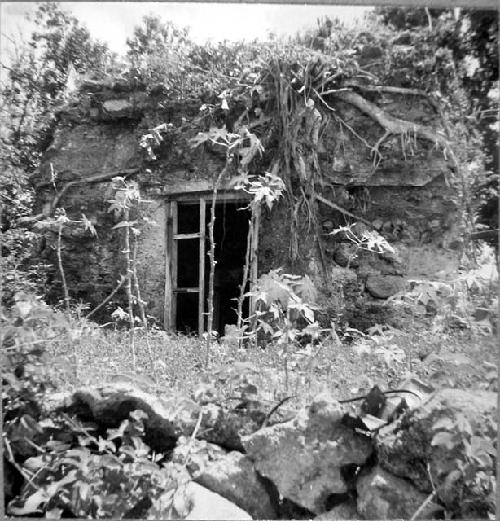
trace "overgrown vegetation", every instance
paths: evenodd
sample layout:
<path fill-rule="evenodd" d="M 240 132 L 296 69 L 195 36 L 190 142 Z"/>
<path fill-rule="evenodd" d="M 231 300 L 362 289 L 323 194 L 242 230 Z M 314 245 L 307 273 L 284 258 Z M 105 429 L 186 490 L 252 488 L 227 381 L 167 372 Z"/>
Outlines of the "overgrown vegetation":
<path fill-rule="evenodd" d="M 75 416 L 54 412 L 47 399 L 56 390 L 69 392 L 100 382 L 127 382 L 146 391 L 180 400 L 184 395 L 226 405 L 237 399 L 247 407 L 258 398 L 273 413 L 285 402 L 291 411 L 308 404 L 321 391 L 328 390 L 341 400 L 366 393 L 375 385 L 389 390 L 405 377 L 417 377 L 435 386 L 497 391 L 495 348 L 498 273 L 492 248 L 472 240 L 486 226 L 493 228 L 494 203 L 498 197 L 494 171 L 498 161 L 490 134 L 498 135 L 492 116 L 497 102 L 492 95 L 498 78 L 497 18 L 483 18 L 470 11 L 377 9 L 360 28 L 348 30 L 335 21 L 320 21 L 318 29 L 291 39 L 256 43 L 195 45 L 187 31 L 149 15 L 133 32 L 123 64 L 55 3 L 44 3 L 35 12 L 36 30 L 5 67 L 8 73 L 2 88 L 1 216 L 2 280 L 1 333 L 4 470 L 12 487 L 7 490 L 8 514 L 54 517 L 184 517 L 190 509 L 181 491 L 190 478 L 185 469 L 202 416 L 190 437 L 179 437 L 185 460 L 170 461 L 165 454 L 155 454 L 144 440 L 144 412 L 135 410 L 124 423 L 101 433 Z M 58 108 L 70 99 L 80 72 L 97 79 L 121 69 L 122 80 L 154 92 L 167 93 L 170 100 L 201 100 L 200 115 L 179 127 L 156 120 L 139 141 L 152 172 L 164 141 L 184 135 L 188 151 L 200 147 L 223 154 L 225 165 L 214 180 L 211 218 L 208 328 L 205 339 L 160 331 L 149 319 L 137 270 L 137 249 L 142 200 L 137 184 L 120 176 L 113 179 L 114 197 L 108 202 L 121 243 L 124 271 L 107 298 L 91 310 L 75 300 L 66 280 L 63 237 L 66 227 L 94 235 L 94 225 L 85 215 L 73 219 L 55 204 L 49 216 L 34 216 L 31 181 L 50 142 Z M 378 255 L 395 253 L 376 225 L 322 195 L 317 188 L 330 182 L 320 167 L 318 139 L 330 126 L 355 137 L 373 174 L 393 155 L 408 157 L 437 155 L 448 164 L 448 184 L 454 188 L 453 202 L 460 210 L 462 274 L 450 281 L 410 280 L 409 287 L 389 299 L 408 318 L 404 330 L 379 323 L 364 333 L 342 323 L 319 324 L 318 290 L 309 278 L 277 269 L 258 276 L 253 268 L 260 212 L 284 199 L 289 220 L 289 255 L 293 262 L 300 256 L 299 227 L 313 236 L 323 266 L 326 257 L 323 231 L 319 221 L 319 205 L 326 205 L 343 215 L 348 224 L 327 234 L 344 236 L 354 246 L 347 270 L 363 250 Z M 220 340 L 212 335 L 215 259 L 214 229 L 217 189 L 226 176 L 239 179 L 238 187 L 250 196 L 246 260 L 237 303 L 237 321 Z M 432 444 L 463 453 L 442 469 L 433 486 L 432 500 L 451 494 L 456 505 L 494 493 L 495 444 L 494 425 L 484 425 L 484 439 L 473 434 L 470 424 L 444 419 L 432 425 Z M 437 126 L 418 124 L 387 114 L 376 102 L 385 93 L 422 98 L 439 114 Z M 56 266 L 41 265 L 33 253 L 42 230 L 55 232 Z M 378 125 L 378 134 L 357 132 L 348 124 L 347 111 L 333 108 L 333 103 L 356 108 Z M 89 319 L 124 288 L 127 309 L 116 308 L 105 328 Z M 60 301 L 46 305 L 47 287 L 60 281 Z M 349 170 L 340 147 L 335 165 L 340 171 Z M 52 170 L 56 202 L 65 190 Z M 494 514 L 492 504 L 472 513 L 486 517 Z M 249 316 L 243 314 L 245 298 L 251 301 Z M 355 223 L 367 225 L 359 234 Z M 452 518 L 464 510 L 446 512 Z"/>

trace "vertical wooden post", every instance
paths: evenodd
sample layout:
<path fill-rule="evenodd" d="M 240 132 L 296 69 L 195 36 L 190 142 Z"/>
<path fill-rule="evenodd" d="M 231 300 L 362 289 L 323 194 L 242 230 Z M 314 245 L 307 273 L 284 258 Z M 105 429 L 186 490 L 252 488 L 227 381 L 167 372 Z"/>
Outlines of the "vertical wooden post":
<path fill-rule="evenodd" d="M 198 322 L 199 326 L 198 328 L 200 339 L 204 332 L 204 315 L 205 293 L 204 289 L 205 281 L 205 256 L 206 220 L 206 202 L 204 198 L 200 198 L 199 207 L 200 220 L 199 231 L 200 229 L 199 250 L 199 301 Z"/>
<path fill-rule="evenodd" d="M 174 297 L 172 289 L 172 260 L 171 256 L 172 242 L 172 216 L 171 212 L 172 210 L 170 202 L 166 202 L 165 207 L 165 282 L 164 305 L 164 328 L 167 332 L 172 329 L 172 301 Z"/>
<path fill-rule="evenodd" d="M 173 238 L 178 234 L 178 205 L 177 201 L 171 201 L 172 213 L 172 240 L 171 251 L 172 253 L 171 258 L 172 288 L 171 323 L 172 330 L 176 328 L 177 318 L 177 291 L 176 293 L 178 277 L 178 240 Z"/>

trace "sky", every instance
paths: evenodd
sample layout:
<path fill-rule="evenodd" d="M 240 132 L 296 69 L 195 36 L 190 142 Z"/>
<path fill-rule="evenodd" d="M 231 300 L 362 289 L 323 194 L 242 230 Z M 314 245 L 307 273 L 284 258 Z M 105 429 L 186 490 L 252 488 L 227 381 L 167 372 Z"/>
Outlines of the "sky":
<path fill-rule="evenodd" d="M 135 25 L 139 24 L 142 16 L 153 13 L 182 27 L 189 26 L 191 37 L 200 44 L 209 39 L 213 41 L 263 38 L 271 31 L 279 35 L 293 34 L 297 31 L 315 26 L 318 18 L 326 16 L 332 18 L 337 17 L 346 24 L 352 24 L 357 18 L 361 18 L 370 8 L 361 6 L 248 4 L 153 2 L 60 2 L 64 9 L 70 11 L 87 26 L 93 37 L 107 43 L 111 50 L 119 53 L 124 51 L 126 38 L 130 36 Z M 2 49 L 8 41 L 4 35 L 18 39 L 20 33 L 29 32 L 30 26 L 24 19 L 24 13 L 35 9 L 37 4 L 28 2 L 0 2 L 1 15 Z"/>

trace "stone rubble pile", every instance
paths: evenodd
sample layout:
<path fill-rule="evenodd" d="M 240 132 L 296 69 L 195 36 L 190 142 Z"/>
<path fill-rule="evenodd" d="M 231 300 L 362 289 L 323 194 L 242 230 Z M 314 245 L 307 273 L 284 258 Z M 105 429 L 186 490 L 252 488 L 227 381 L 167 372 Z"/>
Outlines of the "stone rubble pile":
<path fill-rule="evenodd" d="M 362 413 L 356 421 L 351 404 L 341 404 L 331 395 L 321 394 L 291 419 L 277 417 L 269 425 L 263 426 L 266 413 L 263 406 L 247 410 L 230 409 L 214 403 L 197 403 L 193 400 L 166 400 L 129 386 L 115 384 L 98 389 L 83 389 L 67 396 L 59 408 L 75 414 L 81 419 L 94 422 L 102 429 L 117 427 L 133 410 L 142 410 L 149 416 L 145 422 L 145 442 L 158 453 L 168 454 L 170 461 L 184 463 L 192 480 L 188 485 L 191 510 L 186 519 L 222 518 L 227 519 L 372 519 L 411 518 L 420 507 L 419 520 L 441 515 L 444 508 L 457 509 L 457 494 L 440 492 L 428 501 L 433 490 L 429 475 L 439 482 L 447 462 L 457 459 L 457 446 L 433 445 L 435 422 L 460 422 L 465 418 L 473 436 L 493 435 L 484 431 L 485 425 L 495 425 L 497 399 L 495 393 L 444 389 L 427 394 L 420 400 L 413 395 L 406 395 L 411 405 L 399 418 L 372 431 L 364 430 Z M 186 458 L 177 440 L 191 438 L 190 457 Z M 489 498 L 477 496 L 477 490 L 473 499 L 476 506 Z M 394 408 L 394 394 L 390 406 Z"/>

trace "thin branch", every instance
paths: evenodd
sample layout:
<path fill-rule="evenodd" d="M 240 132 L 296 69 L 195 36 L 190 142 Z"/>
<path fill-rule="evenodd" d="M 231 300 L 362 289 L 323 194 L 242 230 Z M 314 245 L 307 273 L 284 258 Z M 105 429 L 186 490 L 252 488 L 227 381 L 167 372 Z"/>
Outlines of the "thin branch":
<path fill-rule="evenodd" d="M 96 174 L 82 179 L 79 179 L 66 183 L 60 192 L 55 197 L 50 208 L 55 208 L 62 197 L 70 187 L 80 184 L 86 184 L 95 183 L 108 180 L 118 176 L 128 177 L 129 176 L 139 172 L 140 168 L 135 168 L 131 169 L 125 169 Z M 41 183 L 36 186 L 36 189 L 44 188 L 53 185 L 53 181 L 50 181 Z"/>
<path fill-rule="evenodd" d="M 434 490 L 425 500 L 417 510 L 412 516 L 409 521 L 414 521 L 419 518 L 420 514 L 424 511 L 433 500 L 434 499 L 436 495 L 436 491 Z"/>
<path fill-rule="evenodd" d="M 382 154 L 380 153 L 379 148 L 384 141 L 391 135 L 390 133 L 386 131 L 381 138 L 380 138 L 372 149 L 373 159 L 374 165 L 374 169 L 376 169 L 383 158 Z"/>
<path fill-rule="evenodd" d="M 4 442 L 5 442 L 4 446 L 6 447 L 8 455 L 6 459 L 13 465 L 24 478 L 27 481 L 33 486 L 35 490 L 38 488 L 31 478 L 19 464 L 15 460 L 10 444 L 8 437 L 4 433 Z"/>
<path fill-rule="evenodd" d="M 338 205 L 326 199 L 322 196 L 316 193 L 315 192 L 314 197 L 319 201 L 333 209 L 338 211 L 356 220 L 365 224 L 374 230 L 375 228 L 373 224 L 367 220 L 361 217 L 355 215 Z"/>
<path fill-rule="evenodd" d="M 265 427 L 273 413 L 286 402 L 293 398 L 295 398 L 295 396 L 287 396 L 278 402 L 269 412 L 264 419 L 260 427 L 261 429 Z"/>
<path fill-rule="evenodd" d="M 85 318 L 89 318 L 105 305 L 109 302 L 122 286 L 126 279 L 125 275 L 121 275 L 119 281 L 117 285 L 109 295 L 95 308 L 87 314 Z"/>

